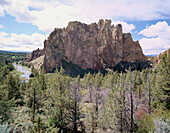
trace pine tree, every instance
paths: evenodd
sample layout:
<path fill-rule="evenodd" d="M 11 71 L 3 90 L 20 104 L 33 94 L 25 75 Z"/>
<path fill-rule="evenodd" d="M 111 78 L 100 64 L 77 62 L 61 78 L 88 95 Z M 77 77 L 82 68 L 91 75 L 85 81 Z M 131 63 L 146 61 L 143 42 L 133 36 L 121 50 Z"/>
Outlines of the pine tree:
<path fill-rule="evenodd" d="M 170 101 L 170 54 L 166 53 L 164 53 L 161 58 L 160 62 L 161 63 L 157 65 L 156 69 L 158 73 L 157 74 L 156 83 L 156 87 L 162 94 L 163 95 L 157 97 L 159 97 L 159 100 L 161 104 L 165 104 L 166 108 L 169 109 L 170 109 L 170 103 L 169 105 Z"/>
<path fill-rule="evenodd" d="M 135 89 L 138 94 L 139 101 L 141 99 L 142 95 L 142 90 L 141 85 L 142 87 L 142 81 L 140 73 L 140 71 L 137 71 L 136 73 L 136 77 L 134 81 L 134 91 Z"/>
<path fill-rule="evenodd" d="M 92 75 L 91 76 L 90 72 L 86 75 L 85 75 L 83 80 L 85 85 L 86 90 L 88 90 L 89 96 L 89 100 L 91 104 L 92 102 L 92 91 L 93 79 L 94 79 Z"/>
<path fill-rule="evenodd" d="M 69 102 L 67 106 L 67 112 L 68 110 L 67 117 L 68 121 L 72 123 L 73 123 L 73 129 L 74 133 L 77 133 L 78 131 L 78 126 L 82 125 L 81 124 L 80 117 L 81 119 L 81 110 L 82 108 L 80 104 L 82 96 L 80 90 L 80 76 L 78 76 L 74 82 L 73 80 L 70 84 L 69 91 Z"/>
<path fill-rule="evenodd" d="M 45 105 L 48 111 L 48 113 L 50 116 L 51 125 L 55 126 L 53 127 L 57 127 L 60 129 L 60 133 L 67 124 L 66 115 L 66 106 L 68 102 L 68 92 L 69 84 L 70 80 L 68 76 L 62 75 L 64 73 L 60 71 L 61 72 L 56 71 L 54 75 L 47 80 L 47 87 L 46 91 L 47 99 L 45 103 Z"/>
<path fill-rule="evenodd" d="M 149 115 L 151 112 L 151 87 L 150 74 L 150 70 L 147 77 L 148 84 L 147 88 L 148 86 L 148 102 L 149 108 L 148 109 Z"/>
<path fill-rule="evenodd" d="M 39 81 L 40 87 L 43 91 L 44 90 L 47 88 L 45 80 L 45 76 L 44 67 L 42 67 L 42 68 L 39 75 Z"/>
<path fill-rule="evenodd" d="M 12 74 L 9 74 L 7 77 L 7 84 L 6 82 L 7 86 L 7 100 L 11 100 L 13 97 L 13 87 L 14 85 L 13 78 Z"/>
<path fill-rule="evenodd" d="M 95 125 L 95 129 L 98 125 L 99 111 L 99 102 L 101 98 L 100 94 L 101 88 L 100 88 L 102 84 L 102 82 L 103 76 L 99 73 L 101 72 L 98 72 L 95 77 L 94 82 L 94 105 L 93 103 L 95 110 L 94 109 L 95 114 L 94 121 Z"/>
<path fill-rule="evenodd" d="M 31 69 L 31 73 L 33 74 L 33 77 L 38 77 L 39 75 L 39 74 L 38 70 L 34 68 L 34 65 Z"/>
<path fill-rule="evenodd" d="M 113 99 L 114 103 L 114 107 L 115 119 L 116 119 L 115 121 L 115 125 L 116 129 L 114 130 L 121 132 L 121 133 L 129 130 L 128 124 L 129 118 L 128 120 L 128 115 L 127 115 L 128 113 L 126 105 L 127 86 L 128 87 L 125 83 L 125 75 L 124 75 L 121 73 L 117 79 L 117 82 L 115 86 L 114 84 L 114 90 L 113 88 L 114 92 L 113 94 L 114 101 Z"/>
<path fill-rule="evenodd" d="M 26 89 L 25 94 L 27 105 L 31 108 L 31 119 L 34 123 L 35 120 L 35 116 L 37 110 L 38 111 L 41 107 L 43 103 L 44 95 L 43 96 L 44 92 L 41 89 L 37 78 L 34 78 L 29 80 L 27 91 Z"/>
<path fill-rule="evenodd" d="M 130 132 L 133 133 L 134 129 L 134 99 L 133 94 L 134 96 L 133 91 L 132 81 L 132 77 L 131 68 L 130 71 L 130 81 L 129 85 L 130 91 L 130 100 L 131 98 L 130 106 L 131 110 L 130 108 L 131 112 L 130 114 L 131 118 L 131 122 L 130 123 L 131 127 Z"/>
<path fill-rule="evenodd" d="M 0 124 L 2 124 L 8 122 L 8 121 L 11 117 L 11 106 L 12 108 L 11 104 L 12 105 L 10 101 L 0 100 Z"/>
<path fill-rule="evenodd" d="M 10 100 L 14 98 L 15 99 L 16 99 L 20 96 L 19 87 L 19 79 L 13 77 L 12 74 L 9 74 L 7 77 L 6 83 L 7 87 L 7 100 Z"/>

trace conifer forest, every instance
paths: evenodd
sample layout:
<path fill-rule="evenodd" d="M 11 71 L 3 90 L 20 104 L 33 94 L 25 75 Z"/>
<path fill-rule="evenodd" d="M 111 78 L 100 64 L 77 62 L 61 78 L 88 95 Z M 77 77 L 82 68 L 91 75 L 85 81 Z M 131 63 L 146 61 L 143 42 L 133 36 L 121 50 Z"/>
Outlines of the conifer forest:
<path fill-rule="evenodd" d="M 54 73 L 44 74 L 44 67 L 39 71 L 32 67 L 32 75 L 28 81 L 25 81 L 19 78 L 19 74 L 14 74 L 15 69 L 11 62 L 2 55 L 0 57 L 0 133 L 81 133 L 147 133 L 151 132 L 156 133 L 166 133 L 170 132 L 170 55 L 164 54 L 161 58 L 160 63 L 141 71 L 133 70 L 132 72 L 130 68 L 124 72 L 110 71 L 105 74 L 99 72 L 91 74 L 90 72 L 85 74 L 84 77 L 76 76 L 78 77 L 72 77 L 68 75 L 62 67 Z"/>

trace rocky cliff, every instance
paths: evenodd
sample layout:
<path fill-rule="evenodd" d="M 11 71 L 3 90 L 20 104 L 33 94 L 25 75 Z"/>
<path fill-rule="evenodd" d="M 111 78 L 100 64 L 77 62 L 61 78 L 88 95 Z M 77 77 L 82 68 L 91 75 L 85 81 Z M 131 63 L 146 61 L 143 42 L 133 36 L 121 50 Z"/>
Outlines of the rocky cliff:
<path fill-rule="evenodd" d="M 83 69 L 89 69 L 97 71 L 99 70 L 103 70 L 106 68 L 112 68 L 118 65 L 120 66 L 124 65 L 125 66 L 129 66 L 129 64 L 137 65 L 141 65 L 141 67 L 146 67 L 147 59 L 143 53 L 138 41 L 134 42 L 130 33 L 123 33 L 121 23 L 115 26 L 111 24 L 111 20 L 105 20 L 105 21 L 101 19 L 97 24 L 93 23 L 89 25 L 80 22 L 74 21 L 76 22 L 70 22 L 66 28 L 61 29 L 57 28 L 52 32 L 48 38 L 44 43 L 44 48 L 43 50 L 45 55 L 44 62 L 44 67 L 46 72 L 53 72 L 57 68 L 63 65 L 63 60 L 69 63 L 71 63 Z"/>
<path fill-rule="evenodd" d="M 45 55 L 45 49 L 41 49 L 37 48 L 39 49 L 34 50 L 32 53 L 27 55 L 27 61 L 29 62 L 43 55 Z"/>
<path fill-rule="evenodd" d="M 170 53 L 170 48 L 168 49 L 162 53 L 159 54 L 156 58 L 154 62 L 158 64 L 159 64 L 163 54 L 165 54 L 169 55 Z"/>

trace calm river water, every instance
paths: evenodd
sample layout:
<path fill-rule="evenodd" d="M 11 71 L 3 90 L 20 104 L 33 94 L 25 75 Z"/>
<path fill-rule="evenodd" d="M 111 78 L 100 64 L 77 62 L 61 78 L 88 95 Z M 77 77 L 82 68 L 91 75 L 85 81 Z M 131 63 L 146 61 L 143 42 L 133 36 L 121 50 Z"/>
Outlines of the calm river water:
<path fill-rule="evenodd" d="M 16 70 L 21 72 L 24 73 L 19 76 L 24 77 L 26 82 L 28 82 L 30 74 L 32 73 L 27 69 L 19 65 L 15 64 L 13 64 L 16 68 Z"/>

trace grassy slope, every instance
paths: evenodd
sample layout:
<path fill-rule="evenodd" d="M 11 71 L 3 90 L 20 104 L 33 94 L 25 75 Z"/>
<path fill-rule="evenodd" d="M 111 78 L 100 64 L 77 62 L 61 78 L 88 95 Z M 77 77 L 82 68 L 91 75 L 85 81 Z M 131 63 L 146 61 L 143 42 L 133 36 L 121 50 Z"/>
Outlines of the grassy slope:
<path fill-rule="evenodd" d="M 31 61 L 32 62 L 29 62 L 33 64 L 35 69 L 40 70 L 42 65 L 43 65 L 44 60 L 44 56 L 44 55 L 37 58 L 36 59 Z"/>

